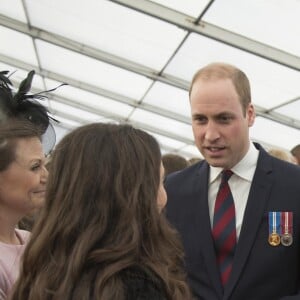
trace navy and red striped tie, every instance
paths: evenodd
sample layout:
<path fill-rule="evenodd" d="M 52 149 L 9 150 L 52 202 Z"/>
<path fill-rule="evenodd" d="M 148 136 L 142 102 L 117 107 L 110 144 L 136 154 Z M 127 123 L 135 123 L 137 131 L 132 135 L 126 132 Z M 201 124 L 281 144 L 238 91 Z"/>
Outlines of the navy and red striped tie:
<path fill-rule="evenodd" d="M 234 254 L 236 245 L 236 231 L 235 208 L 233 199 L 231 191 L 228 182 L 229 179 L 233 173 L 231 170 L 224 170 L 222 173 L 222 177 L 221 182 L 217 196 L 215 204 L 213 222 L 212 234 L 214 239 L 217 259 L 220 271 L 222 284 L 225 286 L 229 278 L 231 272 L 233 259 Z"/>

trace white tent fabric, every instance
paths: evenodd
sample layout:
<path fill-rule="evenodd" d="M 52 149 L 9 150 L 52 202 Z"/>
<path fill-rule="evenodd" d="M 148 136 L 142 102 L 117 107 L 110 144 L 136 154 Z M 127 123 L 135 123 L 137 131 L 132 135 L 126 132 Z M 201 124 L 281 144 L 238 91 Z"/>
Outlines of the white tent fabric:
<path fill-rule="evenodd" d="M 188 91 L 190 81 L 197 69 L 213 61 L 224 61 L 240 67 L 249 77 L 252 89 L 252 98 L 257 114 L 255 125 L 250 129 L 251 138 L 268 148 L 275 147 L 289 150 L 300 142 L 300 0 L 263 0 L 217 0 L 213 1 L 201 0 L 121 0 L 117 1 L 97 0 L 0 0 L 0 70 L 17 71 L 10 77 L 16 84 L 33 68 L 37 74 L 33 83 L 34 90 L 39 91 L 52 88 L 63 82 L 70 84 L 50 94 L 46 104 L 51 112 L 60 122 L 56 128 L 58 139 L 71 129 L 90 122 L 128 122 L 153 134 L 159 141 L 163 151 L 178 153 L 187 158 L 201 156 L 194 145 L 189 108 Z"/>

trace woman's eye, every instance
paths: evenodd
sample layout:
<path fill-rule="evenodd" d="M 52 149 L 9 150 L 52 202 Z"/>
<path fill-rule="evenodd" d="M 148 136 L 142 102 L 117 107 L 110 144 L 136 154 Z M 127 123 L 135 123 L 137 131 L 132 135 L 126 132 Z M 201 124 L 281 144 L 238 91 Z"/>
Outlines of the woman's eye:
<path fill-rule="evenodd" d="M 39 169 L 40 167 L 40 165 L 35 165 L 31 167 L 31 171 L 32 169 L 34 171 Z"/>

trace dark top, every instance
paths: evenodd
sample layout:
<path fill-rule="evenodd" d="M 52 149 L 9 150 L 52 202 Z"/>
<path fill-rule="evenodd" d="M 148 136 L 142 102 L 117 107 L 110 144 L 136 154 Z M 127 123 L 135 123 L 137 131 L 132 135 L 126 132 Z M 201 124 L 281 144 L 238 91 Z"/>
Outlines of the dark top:
<path fill-rule="evenodd" d="M 122 271 L 122 277 L 123 280 L 125 293 L 125 300 L 167 300 L 166 292 L 161 281 L 153 272 L 149 270 L 136 267 L 132 267 Z"/>

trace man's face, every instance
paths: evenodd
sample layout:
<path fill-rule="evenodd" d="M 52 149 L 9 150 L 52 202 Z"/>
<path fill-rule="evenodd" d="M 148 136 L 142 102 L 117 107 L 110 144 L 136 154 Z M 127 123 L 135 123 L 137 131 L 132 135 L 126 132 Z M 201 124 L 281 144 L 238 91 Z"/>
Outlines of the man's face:
<path fill-rule="evenodd" d="M 228 79 L 207 80 L 197 79 L 193 85 L 190 97 L 192 120 L 192 125 L 196 146 L 210 165 L 226 169 L 230 169 L 242 159 L 249 149 L 249 127 L 253 125 L 255 117 L 254 107 L 250 103 L 246 109 L 246 116 L 244 114 L 240 100 L 232 82 Z"/>

